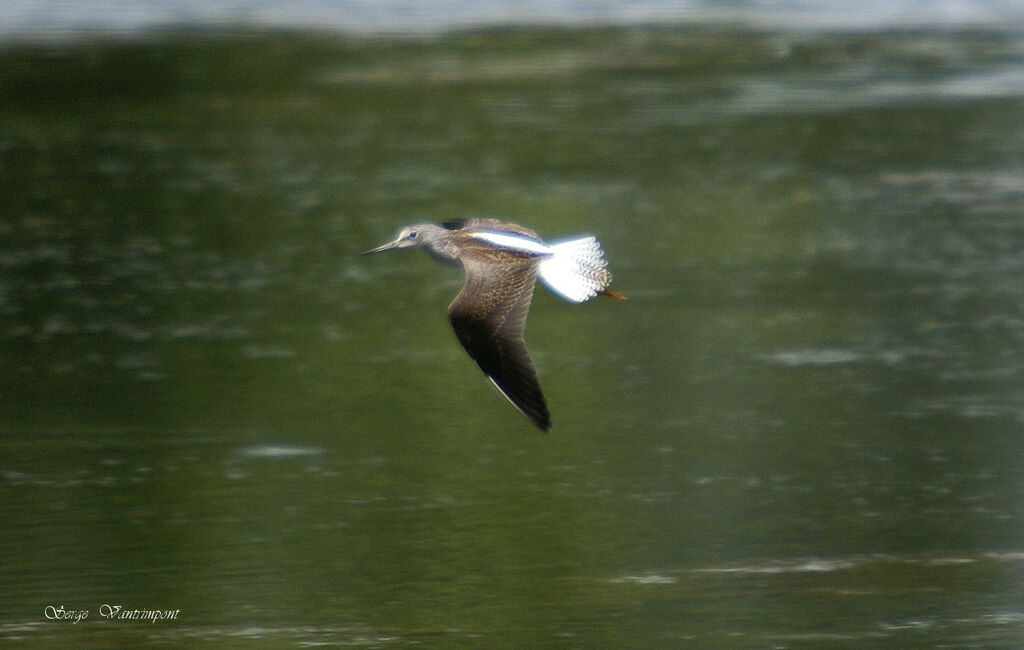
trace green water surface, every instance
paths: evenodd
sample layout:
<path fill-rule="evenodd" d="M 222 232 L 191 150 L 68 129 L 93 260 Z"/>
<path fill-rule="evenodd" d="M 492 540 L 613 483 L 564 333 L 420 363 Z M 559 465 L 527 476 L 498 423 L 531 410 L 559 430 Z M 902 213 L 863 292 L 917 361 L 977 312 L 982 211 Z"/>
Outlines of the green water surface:
<path fill-rule="evenodd" d="M 20 647 L 841 648 L 1011 648 L 1024 646 L 1024 282 L 1024 38 L 1014 32 L 786 33 L 723 28 L 497 29 L 415 38 L 355 38 L 328 34 L 208 31 L 5 45 L 0 67 L 0 642 Z M 545 237 L 598 234 L 626 303 L 603 299 L 574 307 L 538 290 L 527 337 L 552 411 L 554 429 L 540 434 L 498 397 L 454 339 L 444 314 L 461 276 L 412 251 L 360 258 L 408 222 L 493 215 L 525 224 Z M 107 620 L 101 606 L 180 611 L 172 621 Z M 47 620 L 47 606 L 89 612 L 81 622 Z"/>

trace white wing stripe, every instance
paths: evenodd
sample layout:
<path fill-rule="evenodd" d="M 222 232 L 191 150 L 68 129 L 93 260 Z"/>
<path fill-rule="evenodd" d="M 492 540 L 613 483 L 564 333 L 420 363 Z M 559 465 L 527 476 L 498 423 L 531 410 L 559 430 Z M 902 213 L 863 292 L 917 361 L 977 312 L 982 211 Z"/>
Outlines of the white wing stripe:
<path fill-rule="evenodd" d="M 520 235 L 514 234 L 494 232 L 477 232 L 470 235 L 473 237 L 488 242 L 502 248 L 510 250 L 540 255 L 548 255 L 552 253 L 551 247 L 543 243 Z"/>

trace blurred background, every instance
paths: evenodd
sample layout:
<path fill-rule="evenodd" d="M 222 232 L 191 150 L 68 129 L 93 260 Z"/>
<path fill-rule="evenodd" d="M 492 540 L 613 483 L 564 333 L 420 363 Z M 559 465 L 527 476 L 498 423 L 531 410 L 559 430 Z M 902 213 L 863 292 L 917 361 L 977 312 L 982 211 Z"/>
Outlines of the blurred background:
<path fill-rule="evenodd" d="M 1024 646 L 1024 118 L 1024 6 L 1014 1 L 546 2 L 81 2 L 9 1 L 0 8 L 0 471 L 0 640 L 25 647 L 850 648 L 1010 648 Z M 538 290 L 527 334 L 554 417 L 553 431 L 541 435 L 497 396 L 454 339 L 444 312 L 462 277 L 416 253 L 359 258 L 411 221 L 494 215 L 527 225 L 546 238 L 598 234 L 626 303 L 598 299 L 577 308 Z M 181 611 L 174 622 L 104 621 L 100 605 Z M 91 611 L 79 624 L 46 620 L 46 606 Z"/>

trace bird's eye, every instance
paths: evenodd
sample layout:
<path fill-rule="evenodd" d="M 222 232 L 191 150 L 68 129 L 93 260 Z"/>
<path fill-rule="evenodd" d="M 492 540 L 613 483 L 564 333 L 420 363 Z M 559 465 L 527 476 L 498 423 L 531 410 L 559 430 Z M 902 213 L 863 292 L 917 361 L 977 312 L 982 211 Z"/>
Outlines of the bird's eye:
<path fill-rule="evenodd" d="M 409 239 L 413 239 L 417 238 L 418 234 L 418 232 L 416 231 L 412 231 L 407 234 L 407 238 Z"/>

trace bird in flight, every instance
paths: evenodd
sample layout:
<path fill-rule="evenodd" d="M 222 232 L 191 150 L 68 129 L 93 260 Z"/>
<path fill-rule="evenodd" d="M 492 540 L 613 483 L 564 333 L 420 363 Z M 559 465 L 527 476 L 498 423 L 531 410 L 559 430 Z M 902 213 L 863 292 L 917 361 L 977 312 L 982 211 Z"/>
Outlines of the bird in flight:
<path fill-rule="evenodd" d="M 536 280 L 538 276 L 553 293 L 570 302 L 582 303 L 597 295 L 605 295 L 624 301 L 626 296 L 607 288 L 612 280 L 596 237 L 588 236 L 552 244 L 545 243 L 535 232 L 519 225 L 490 218 L 472 218 L 447 221 L 440 225 L 429 223 L 406 226 L 393 241 L 368 251 L 364 255 L 400 248 L 420 248 L 440 262 L 464 269 L 465 283 L 448 307 L 448 315 L 458 340 L 496 388 L 519 412 L 544 432 L 551 427 L 551 419 L 534 364 L 525 345 L 524 330 Z"/>

